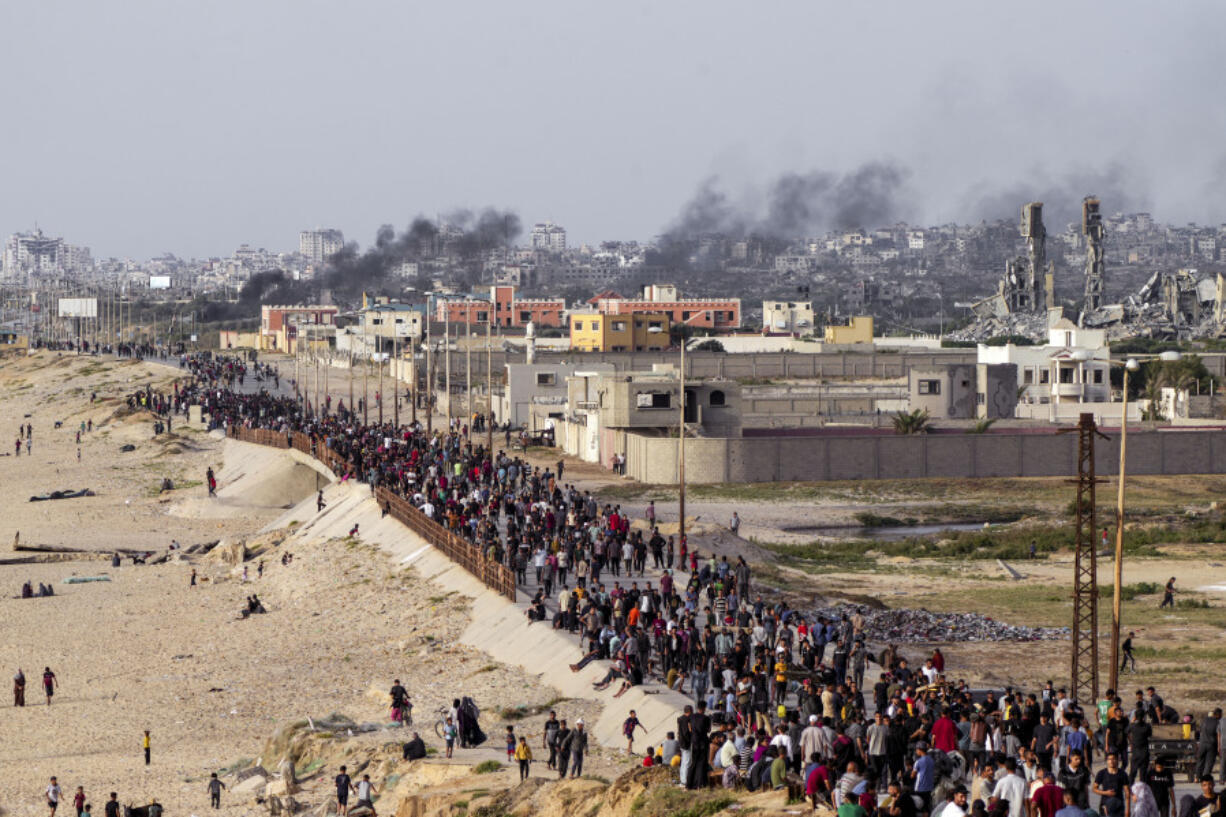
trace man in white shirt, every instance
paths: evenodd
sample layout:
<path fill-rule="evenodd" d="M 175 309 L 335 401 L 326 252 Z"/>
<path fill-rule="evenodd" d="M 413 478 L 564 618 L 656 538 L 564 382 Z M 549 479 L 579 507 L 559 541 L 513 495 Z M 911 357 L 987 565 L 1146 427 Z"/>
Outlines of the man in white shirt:
<path fill-rule="evenodd" d="M 1008 802 L 1009 817 L 1022 817 L 1025 813 L 1027 786 L 1025 781 L 1017 772 L 1016 760 L 1011 757 L 1005 760 L 1005 775 L 998 780 L 991 796 L 997 800 L 1004 800 Z"/>
<path fill-rule="evenodd" d="M 791 739 L 786 730 L 782 725 L 776 726 L 776 734 L 772 739 L 770 745 L 779 747 L 781 754 L 785 759 L 785 762 L 794 755 L 793 746 Z"/>
<path fill-rule="evenodd" d="M 958 786 L 952 791 L 950 800 L 940 811 L 940 817 L 966 817 L 968 812 L 967 805 L 967 789 L 963 786 Z"/>

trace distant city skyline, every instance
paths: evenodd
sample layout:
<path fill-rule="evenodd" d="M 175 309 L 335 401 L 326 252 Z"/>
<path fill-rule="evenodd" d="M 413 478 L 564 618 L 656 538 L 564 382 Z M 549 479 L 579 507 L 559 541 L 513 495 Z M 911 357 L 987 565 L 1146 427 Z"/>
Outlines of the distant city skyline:
<path fill-rule="evenodd" d="M 141 0 L 116 6 L 27 4 L 7 11 L 10 44 L 0 55 L 0 70 L 23 81 L 9 89 L 12 117 L 0 136 L 0 235 L 42 229 L 93 250 L 94 257 L 223 256 L 241 244 L 290 251 L 303 229 L 332 226 L 366 247 L 384 222 L 403 230 L 414 217 L 489 206 L 514 210 L 527 227 L 543 220 L 564 225 L 570 246 L 610 239 L 645 241 L 669 228 L 706 183 L 745 210 L 764 213 L 766 192 L 784 174 L 846 174 L 867 163 L 888 163 L 901 171 L 889 197 L 890 213 L 918 225 L 1012 217 L 1025 200 L 1101 196 L 1104 212 L 1147 210 L 1169 224 L 1226 222 L 1226 149 L 1219 144 L 1226 112 L 1217 104 L 1216 36 L 1226 22 L 1226 6 L 1194 0 L 1170 9 L 1124 1 L 1104 10 L 1046 0 L 1022 8 L 971 3 L 802 4 L 765 10 L 729 2 L 629 3 L 595 9 L 544 0 L 530 8 L 494 3 L 413 5 L 373 2 L 342 7 L 292 0 L 181 7 Z"/>

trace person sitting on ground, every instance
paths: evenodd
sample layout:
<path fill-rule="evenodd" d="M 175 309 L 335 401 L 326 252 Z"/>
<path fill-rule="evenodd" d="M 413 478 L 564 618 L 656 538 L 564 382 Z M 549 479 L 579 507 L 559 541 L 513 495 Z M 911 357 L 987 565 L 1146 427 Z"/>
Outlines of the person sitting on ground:
<path fill-rule="evenodd" d="M 403 760 L 414 760 L 426 758 L 426 748 L 422 739 L 417 732 L 413 732 L 411 739 L 404 744 L 403 749 Z"/>

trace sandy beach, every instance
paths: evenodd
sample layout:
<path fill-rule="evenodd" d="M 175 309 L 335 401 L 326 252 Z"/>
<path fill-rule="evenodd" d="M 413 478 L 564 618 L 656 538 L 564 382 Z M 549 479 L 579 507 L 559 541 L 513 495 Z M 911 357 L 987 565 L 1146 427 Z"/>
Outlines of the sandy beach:
<path fill-rule="evenodd" d="M 10 678 L 20 666 L 28 678 L 26 708 L 6 707 L 0 721 L 0 804 L 4 814 L 46 814 L 42 793 L 50 776 L 57 775 L 68 800 L 81 784 L 98 814 L 112 789 L 124 803 L 143 804 L 155 795 L 171 814 L 205 813 L 207 775 L 257 758 L 266 741 L 287 722 L 339 712 L 358 722 L 387 720 L 383 693 L 398 676 L 410 691 L 421 732 L 431 744 L 434 712 L 460 694 L 473 695 L 490 715 L 483 723 L 492 738 L 483 749 L 464 753 L 457 764 L 502 756 L 497 712 L 504 707 L 541 705 L 558 697 L 541 677 L 495 663 L 457 640 L 469 620 L 466 599 L 440 590 L 393 564 L 373 543 L 332 539 L 294 550 L 292 564 L 281 565 L 285 530 L 255 535 L 290 504 L 314 493 L 310 469 L 276 463 L 277 452 L 266 451 L 267 490 L 231 493 L 223 447 L 240 445 L 197 430 L 180 429 L 155 440 L 148 417 L 118 415 L 122 396 L 147 383 L 167 383 L 175 373 L 163 365 L 46 354 L 5 361 L 0 370 L 0 406 L 14 443 L 19 423 L 33 425 L 34 454 L 0 457 L 6 543 L 20 530 L 22 543 L 164 551 L 173 539 L 185 545 L 244 537 L 258 555 L 246 562 L 250 580 L 214 554 L 200 559 L 114 568 L 107 559 L 0 565 L 0 667 Z M 346 751 L 388 746 L 398 757 L 403 730 L 382 730 L 354 738 Z M 31 503 L 29 495 L 62 488 L 91 488 L 97 496 Z M 46 706 L 39 684 L 44 666 L 52 667 L 60 683 L 52 705 Z M 20 599 L 20 586 L 26 580 L 55 587 L 53 598 Z M 243 620 L 238 613 L 251 592 L 257 592 L 270 613 Z M 558 704 L 567 715 L 591 717 L 599 705 L 583 700 Z M 299 801 L 321 802 L 330 782 L 316 776 Z M 226 795 L 221 814 L 250 814 L 252 801 Z M 209 498 L 202 478 L 210 464 L 219 472 L 219 498 Z M 143 765 L 141 738 L 144 729 L 152 730 L 152 766 Z M 76 429 L 92 417 L 95 429 L 82 435 L 80 464 L 76 461 Z M 110 582 L 63 584 L 65 578 L 106 574 Z M 165 475 L 182 488 L 159 495 L 156 488 Z M 193 566 L 200 576 L 196 588 L 188 585 Z M 524 720 L 520 728 L 539 731 L 539 724 Z"/>

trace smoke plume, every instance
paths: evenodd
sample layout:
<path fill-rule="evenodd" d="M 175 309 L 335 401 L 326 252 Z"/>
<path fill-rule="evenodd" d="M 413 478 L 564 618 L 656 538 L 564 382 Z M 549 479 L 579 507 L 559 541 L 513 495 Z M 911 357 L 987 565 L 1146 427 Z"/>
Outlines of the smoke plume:
<path fill-rule="evenodd" d="M 1044 203 L 1044 221 L 1049 233 L 1062 232 L 1067 225 L 1081 222 L 1081 201 L 1091 194 L 1101 199 L 1103 215 L 1144 211 L 1150 208 L 1149 183 L 1136 170 L 1134 165 L 1113 162 L 1101 168 L 1078 169 L 1058 176 L 1039 170 L 1032 171 L 1026 179 L 994 189 L 982 184 L 964 194 L 960 210 L 972 221 L 1018 220 L 1022 204 L 1036 201 Z"/>
<path fill-rule="evenodd" d="M 720 189 L 716 177 L 705 180 L 666 232 L 666 239 L 683 240 L 707 233 L 719 233 L 728 238 L 739 238 L 751 235 L 765 238 L 794 239 L 820 234 L 832 229 L 871 228 L 895 219 L 910 208 L 910 195 L 905 186 L 910 172 L 893 162 L 870 162 L 844 174 L 821 171 L 783 174 L 766 186 L 764 193 L 765 208 L 756 207 L 747 201 L 733 199 Z"/>
<path fill-rule="evenodd" d="M 430 260 L 446 256 L 459 262 L 461 268 L 469 272 L 478 271 L 491 250 L 501 246 L 512 244 L 522 231 L 520 219 L 515 213 L 487 208 L 476 213 L 464 209 L 448 214 L 441 227 L 421 216 L 415 218 L 404 232 L 397 234 L 392 225 L 383 225 L 377 230 L 373 246 L 364 252 L 360 251 L 356 243 L 350 243 L 330 258 L 325 282 L 339 299 L 354 299 L 363 291 L 379 291 L 405 262 Z"/>

